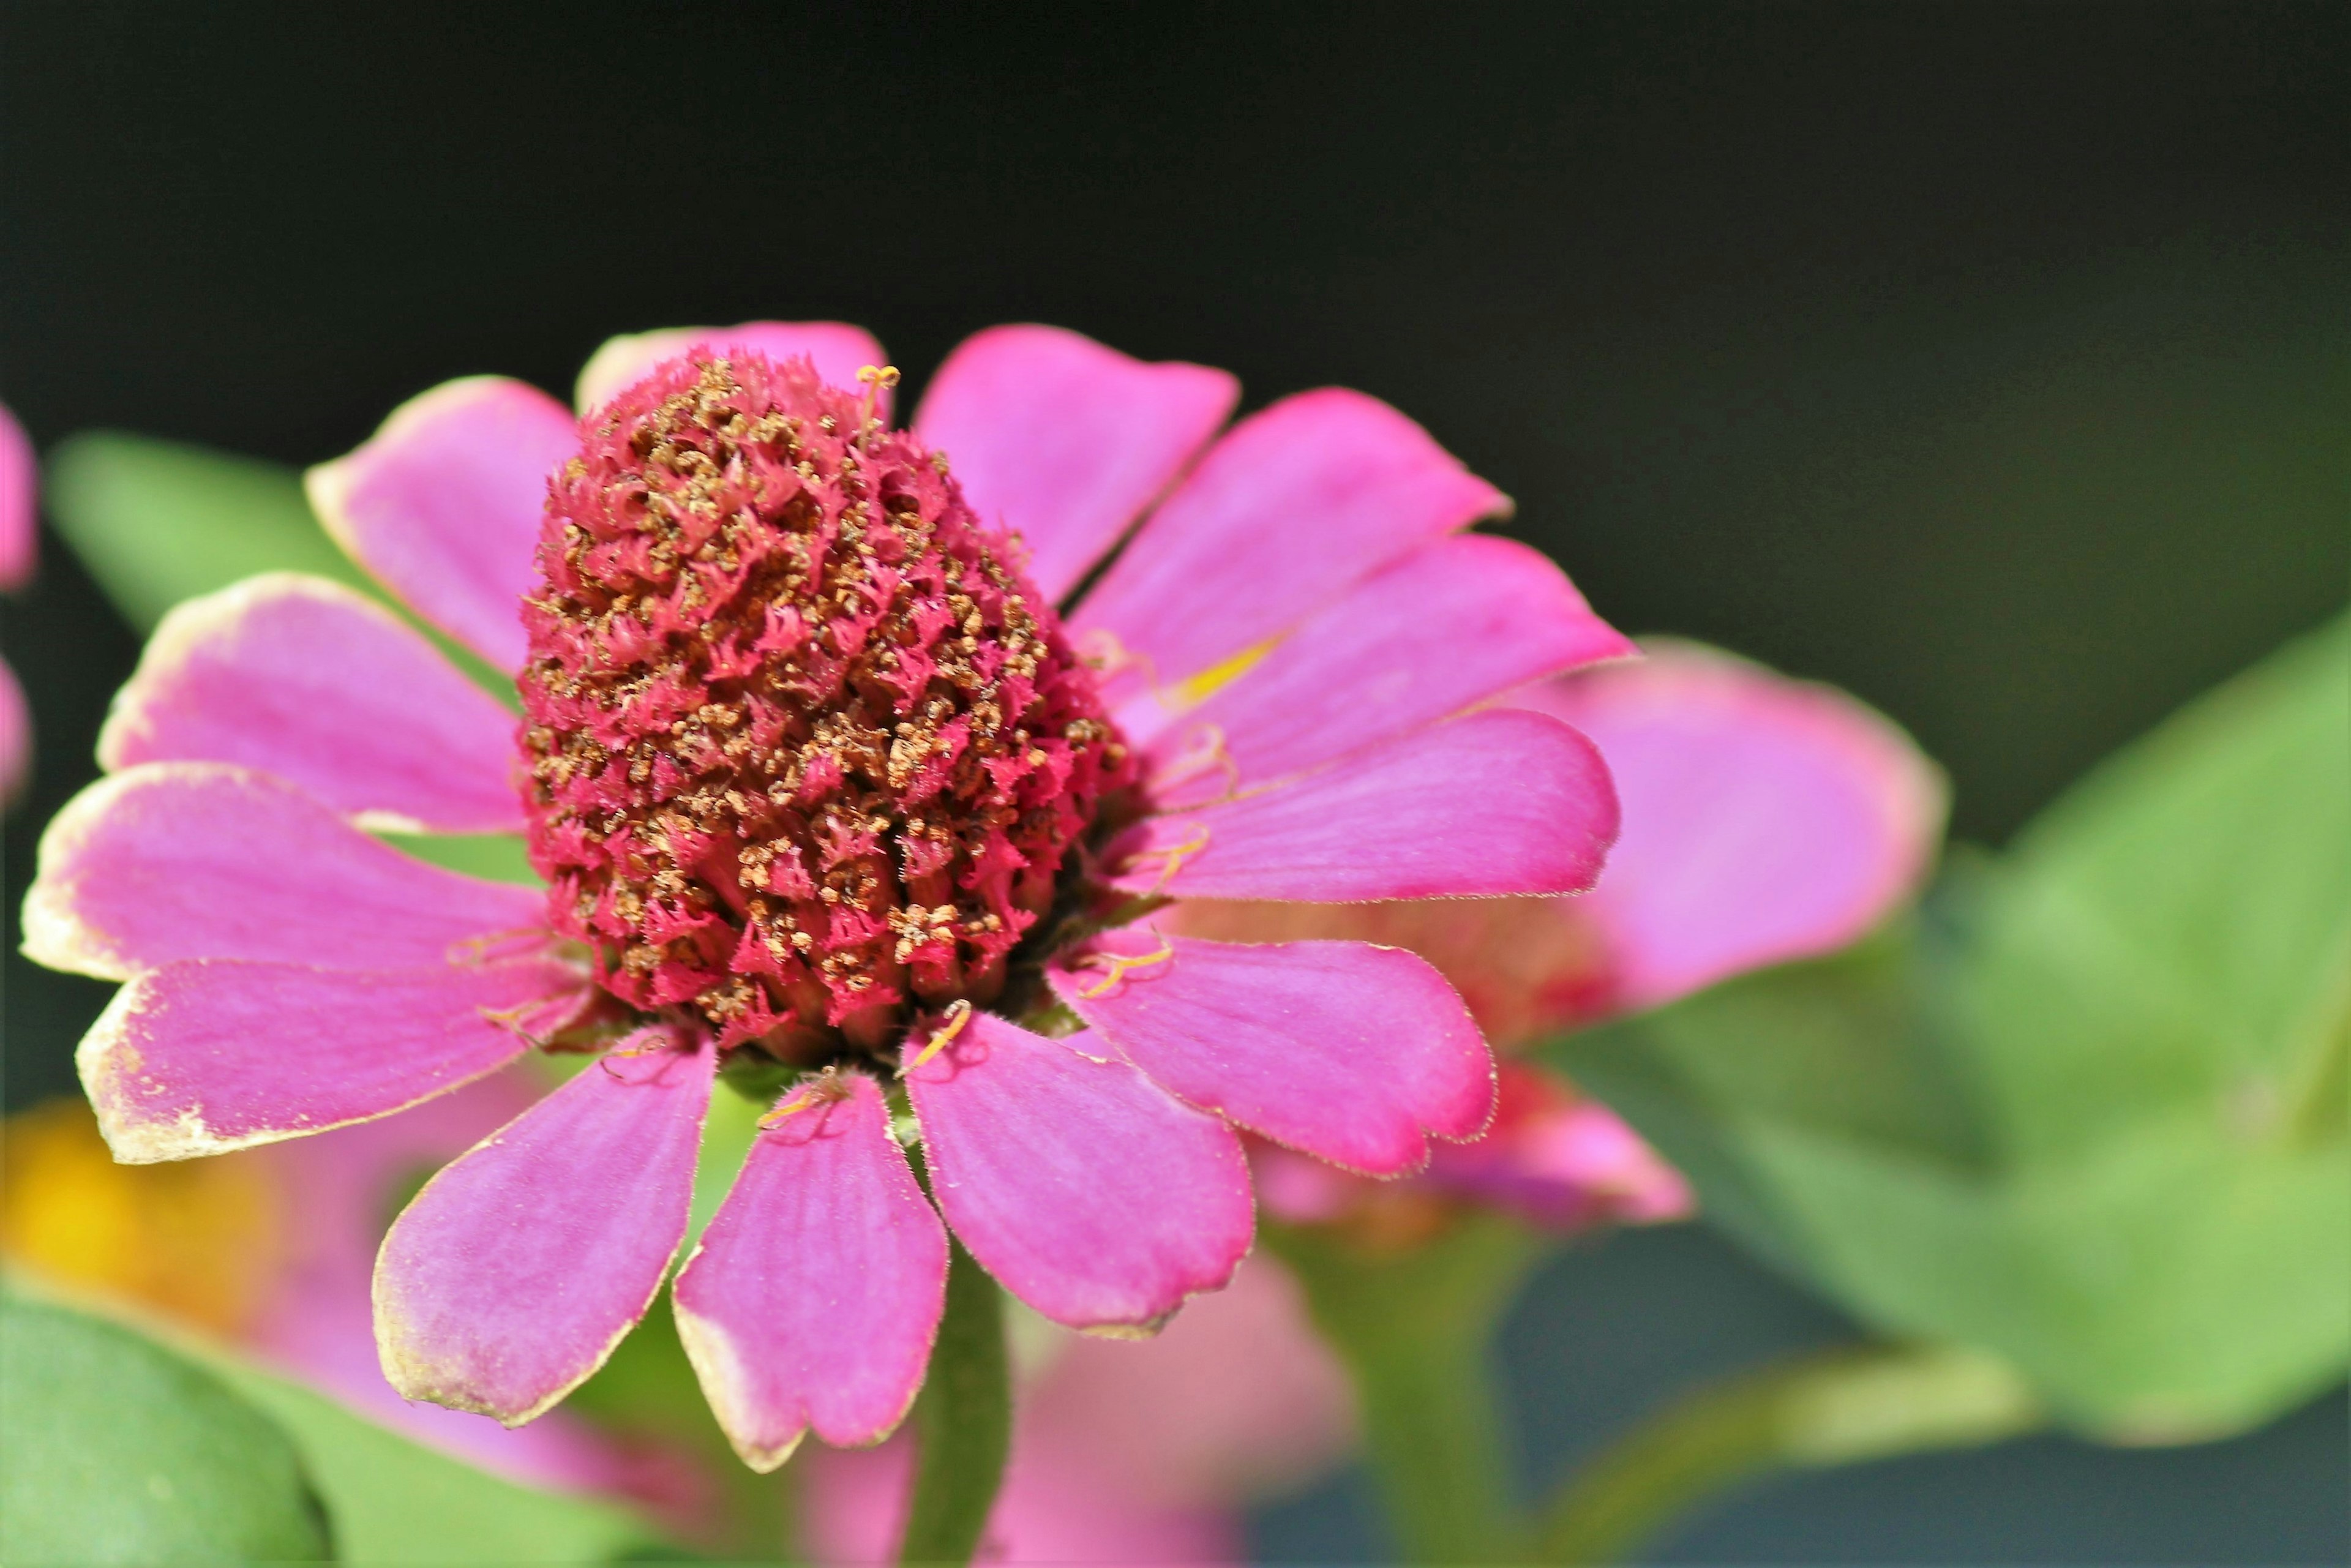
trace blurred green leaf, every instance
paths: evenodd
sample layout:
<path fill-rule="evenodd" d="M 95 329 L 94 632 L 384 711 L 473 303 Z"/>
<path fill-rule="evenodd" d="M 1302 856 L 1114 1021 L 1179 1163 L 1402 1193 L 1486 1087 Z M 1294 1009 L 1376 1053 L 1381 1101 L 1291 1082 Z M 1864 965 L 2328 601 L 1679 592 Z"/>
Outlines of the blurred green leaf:
<path fill-rule="evenodd" d="M 162 1563 L 325 1560 L 331 1555 L 329 1527 L 294 1445 L 272 1420 L 208 1372 L 117 1325 L 47 1303 L 0 1295 L 0 1421 L 6 1432 L 0 1458 L 0 1560 L 12 1564 L 66 1563 Z"/>
<path fill-rule="evenodd" d="M 968 1563 L 978 1545 L 1002 1482 L 1011 1436 L 1010 1371 L 1004 1322 L 1002 1290 L 956 1241 L 952 1241 L 946 1305 L 926 1375 L 909 1416 L 916 1435 L 916 1467 L 898 1560 L 901 1563 Z"/>
<path fill-rule="evenodd" d="M 46 461 L 43 483 L 47 510 L 57 529 L 133 628 L 146 633 L 175 604 L 262 572 L 286 570 L 323 576 L 360 591 L 400 612 L 479 685 L 510 706 L 517 706 L 512 680 L 413 616 L 352 562 L 320 527 L 303 492 L 300 475 L 283 465 L 118 431 L 78 434 L 55 446 Z"/>
<path fill-rule="evenodd" d="M 1906 922 L 1838 957 L 1748 977 L 1658 1012 L 1554 1043 L 1552 1059 L 1618 1108 L 1690 1175 L 1713 1218 L 1885 1331 L 1990 1348 L 2024 1371 L 2064 1417 L 2104 1436 L 2181 1440 L 2253 1425 L 2326 1386 L 2351 1363 L 2351 1167 L 2344 1061 L 2351 1024 L 2351 647 L 2340 624 L 2292 647 L 2198 703 L 2099 769 L 2046 813 L 2000 862 L 1954 868 L 1933 918 Z"/>
<path fill-rule="evenodd" d="M 1487 1212 L 1460 1215 L 1444 1233 L 1414 1246 L 1377 1245 L 1335 1227 L 1263 1225 L 1260 1239 L 1298 1274 L 1316 1325 L 1346 1363 L 1361 1396 L 1371 1459 L 1381 1482 L 1381 1497 L 1407 1559 L 1430 1563 L 1519 1561 L 1525 1548 L 1509 1495 L 1507 1463 L 1489 1367 L 1494 1325 L 1545 1249 L 1545 1242 L 1512 1218 Z"/>
<path fill-rule="evenodd" d="M 427 835 L 387 832 L 377 835 L 409 855 L 444 868 L 484 879 L 535 886 L 543 885 L 528 863 L 526 841 L 517 834 Z"/>
<path fill-rule="evenodd" d="M 71 436 L 50 452 L 43 479 L 47 507 L 55 526 L 125 617 L 141 632 L 149 631 L 172 605 L 260 572 L 288 570 L 323 575 L 381 598 L 379 591 L 320 528 L 304 496 L 298 474 L 278 465 L 148 437 L 102 430 Z"/>
<path fill-rule="evenodd" d="M 352 1562 L 391 1563 L 596 1563 L 639 1558 L 664 1546 L 655 1534 L 632 1514 L 594 1499 L 540 1490 L 495 1477 L 371 1422 L 316 1390 L 249 1368 L 224 1366 L 223 1371 L 248 1400 L 270 1413 L 292 1439 L 333 1514 L 340 1552 Z"/>

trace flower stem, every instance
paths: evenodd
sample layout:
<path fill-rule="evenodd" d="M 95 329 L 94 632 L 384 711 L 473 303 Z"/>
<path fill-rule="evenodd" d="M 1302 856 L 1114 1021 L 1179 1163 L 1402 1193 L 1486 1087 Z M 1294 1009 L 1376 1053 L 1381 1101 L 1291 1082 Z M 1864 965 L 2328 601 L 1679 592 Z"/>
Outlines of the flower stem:
<path fill-rule="evenodd" d="M 1985 1353 L 1952 1346 L 1847 1346 L 1746 1372 L 1692 1393 L 1644 1422 L 1562 1483 L 1540 1524 L 1533 1545 L 1537 1561 L 1588 1564 L 1623 1560 L 1689 1507 L 1729 1487 L 1773 1470 L 1832 1467 L 1907 1453 L 1980 1446 L 2037 1429 L 2048 1419 L 2018 1372 Z"/>
<path fill-rule="evenodd" d="M 1316 1322 L 1352 1370 L 1362 1400 L 1372 1463 L 1404 1552 L 1412 1562 L 1449 1563 L 1509 1561 L 1521 1556 L 1488 1358 L 1492 1328 L 1544 1247 L 1517 1224 L 1493 1216 L 1465 1217 L 1427 1244 L 1401 1249 L 1370 1248 L 1324 1228 L 1269 1228 L 1265 1238 L 1302 1279 Z"/>
<path fill-rule="evenodd" d="M 1010 1396 L 1000 1291 L 957 1242 L 952 1248 L 945 1308 L 926 1379 L 913 1411 L 917 1442 L 917 1469 L 899 1562 L 903 1563 L 967 1563 L 978 1544 L 1002 1478 L 1010 1439 Z"/>

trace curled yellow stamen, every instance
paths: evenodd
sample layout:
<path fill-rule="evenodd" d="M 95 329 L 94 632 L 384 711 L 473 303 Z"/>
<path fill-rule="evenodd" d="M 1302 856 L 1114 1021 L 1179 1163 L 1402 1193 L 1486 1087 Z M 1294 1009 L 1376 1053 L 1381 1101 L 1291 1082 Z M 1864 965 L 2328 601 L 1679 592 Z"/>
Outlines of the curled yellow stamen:
<path fill-rule="evenodd" d="M 1190 781 L 1214 768 L 1224 773 L 1224 789 L 1217 800 L 1228 799 L 1238 790 L 1241 782 L 1239 767 L 1228 748 L 1226 735 L 1220 725 L 1207 724 L 1196 727 L 1186 739 L 1186 749 L 1151 781 L 1161 789 Z"/>
<path fill-rule="evenodd" d="M 451 943 L 444 950 L 444 960 L 455 967 L 492 962 L 494 958 L 522 956 L 526 949 L 521 946 L 536 939 L 544 946 L 549 935 L 543 929 L 521 927 L 482 934 Z"/>
<path fill-rule="evenodd" d="M 1123 955 L 1102 951 L 1087 953 L 1075 961 L 1078 967 L 1106 969 L 1107 973 L 1101 981 L 1077 992 L 1081 999 L 1091 999 L 1103 995 L 1122 981 L 1129 971 L 1166 962 L 1176 956 L 1172 942 L 1162 934 L 1159 949 L 1144 955 Z"/>
<path fill-rule="evenodd" d="M 772 1131 L 789 1116 L 818 1104 L 835 1103 L 847 1098 L 851 1092 L 836 1067 L 827 1067 L 820 1075 L 803 1081 L 758 1119 L 757 1124 L 760 1131 Z"/>
<path fill-rule="evenodd" d="M 925 1064 L 956 1038 L 967 1024 L 973 1013 L 972 1004 L 966 998 L 957 998 L 949 1005 L 946 1022 L 930 1040 L 915 1059 L 900 1069 L 898 1076 L 903 1078 Z"/>
<path fill-rule="evenodd" d="M 1145 862 L 1162 858 L 1165 862 L 1147 892 L 1156 894 L 1175 876 L 1186 861 L 1196 855 L 1206 848 L 1211 837 L 1211 830 L 1206 823 L 1192 823 L 1189 835 L 1179 844 L 1144 851 L 1129 858 L 1121 870 L 1121 874 L 1131 873 Z"/>
<path fill-rule="evenodd" d="M 866 365 L 857 372 L 856 379 L 865 389 L 860 417 L 861 434 L 869 436 L 879 428 L 874 411 L 880 392 L 897 386 L 901 372 L 896 367 Z"/>

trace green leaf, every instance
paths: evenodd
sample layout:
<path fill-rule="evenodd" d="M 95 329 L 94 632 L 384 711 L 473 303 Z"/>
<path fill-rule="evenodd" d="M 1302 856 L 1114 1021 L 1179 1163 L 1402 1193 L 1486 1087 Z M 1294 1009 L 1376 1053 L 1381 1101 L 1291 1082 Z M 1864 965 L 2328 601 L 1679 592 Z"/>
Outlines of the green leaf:
<path fill-rule="evenodd" d="M 212 1374 L 115 1324 L 45 1303 L 0 1295 L 0 1417 L 7 1433 L 0 1458 L 0 1560 L 12 1564 L 112 1563 L 162 1563 L 325 1560 L 330 1556 L 329 1529 L 294 1443 L 271 1420 Z"/>
<path fill-rule="evenodd" d="M 475 681 L 511 707 L 517 704 L 512 680 L 413 616 L 352 562 L 319 525 L 295 470 L 265 461 L 126 433 L 99 431 L 71 436 L 51 451 L 44 473 L 46 507 L 57 530 L 127 621 L 143 634 L 174 604 L 265 571 L 298 571 L 325 577 L 362 591 L 401 612 Z"/>
<path fill-rule="evenodd" d="M 1522 1555 L 1491 1382 L 1489 1346 L 1495 1324 L 1545 1249 L 1543 1242 L 1510 1218 L 1471 1213 L 1426 1243 L 1402 1248 L 1368 1245 L 1335 1228 L 1265 1226 L 1262 1239 L 1297 1272 L 1317 1326 L 1347 1364 L 1362 1400 L 1372 1461 L 1381 1479 L 1381 1497 L 1409 1559 L 1426 1563 L 1510 1561 Z"/>
<path fill-rule="evenodd" d="M 49 455 L 44 477 L 47 508 L 57 529 L 128 621 L 144 632 L 173 604 L 260 572 L 299 570 L 329 578 L 379 597 L 381 593 L 319 527 L 295 471 L 274 464 L 139 435 L 104 431 L 78 434 L 58 444 Z"/>
<path fill-rule="evenodd" d="M 547 1491 L 505 1480 L 374 1424 L 313 1389 L 250 1368 L 224 1366 L 223 1371 L 248 1400 L 270 1413 L 291 1437 L 332 1512 L 341 1552 L 349 1560 L 373 1563 L 600 1563 L 662 1551 L 659 1538 L 632 1514 L 597 1500 Z"/>
<path fill-rule="evenodd" d="M 913 1411 L 917 1440 L 917 1468 L 899 1561 L 903 1563 L 967 1563 L 976 1549 L 997 1496 L 1009 1448 L 1011 1408 L 1001 1291 L 956 1242 L 952 1245 L 946 1308 L 926 1377 Z"/>
<path fill-rule="evenodd" d="M 2351 653 L 2340 625 L 2293 647 L 2199 703 L 2098 770 L 2032 827 L 2004 861 L 1952 869 L 1934 918 L 1899 922 L 1875 940 L 1831 959 L 1748 977 L 1658 1012 L 1555 1042 L 1552 1058 L 1625 1114 L 1692 1176 L 1710 1217 L 1884 1331 L 1990 1349 L 2025 1372 L 2062 1417 L 2099 1434 L 2149 1441 L 2209 1436 L 2254 1424 L 2319 1391 L 2351 1364 L 2351 1162 L 2343 1062 L 2351 1023 Z"/>

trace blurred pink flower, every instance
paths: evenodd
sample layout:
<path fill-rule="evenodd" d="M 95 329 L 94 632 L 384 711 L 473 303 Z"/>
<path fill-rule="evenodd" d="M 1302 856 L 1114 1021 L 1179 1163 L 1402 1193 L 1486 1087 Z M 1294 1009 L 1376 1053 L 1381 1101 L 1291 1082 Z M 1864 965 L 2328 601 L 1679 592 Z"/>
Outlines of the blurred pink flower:
<path fill-rule="evenodd" d="M 604 1056 L 430 1182 L 386 1238 L 373 1282 L 382 1366 L 402 1394 L 527 1422 L 589 1375 L 649 1306 L 684 1234 L 697 1136 L 723 1054 L 801 1070 L 674 1289 L 677 1322 L 715 1411 L 748 1464 L 777 1466 L 804 1434 L 862 1444 L 894 1427 L 918 1387 L 941 1306 L 948 1227 L 1011 1292 L 1063 1324 L 1144 1333 L 1230 1278 L 1254 1233 L 1241 1128 L 1360 1173 L 1395 1176 L 1485 1127 L 1494 1102 L 1492 1061 L 1460 998 L 1422 958 L 1353 939 L 1244 947 L 1131 922 L 1176 899 L 1388 900 L 1568 893 L 1590 886 L 1617 827 L 1614 794 L 1591 743 L 1553 716 L 1489 703 L 1534 678 L 1630 651 L 1536 551 L 1459 530 L 1507 504 L 1397 412 L 1344 390 L 1300 393 L 1218 433 L 1237 390 L 1219 371 L 1136 361 L 1067 331 L 1000 327 L 967 341 L 938 372 L 912 432 L 891 431 L 880 349 L 855 328 L 774 323 L 616 340 L 582 372 L 581 419 L 520 382 L 476 377 L 423 393 L 310 485 L 322 520 L 350 553 L 423 617 L 520 682 L 523 727 L 392 615 L 323 580 L 264 577 L 179 608 L 158 631 L 100 741 L 110 771 L 51 824 L 26 911 L 26 951 L 53 967 L 129 982 L 81 1048 L 82 1077 L 119 1158 L 172 1160 L 279 1140 L 401 1111 L 547 1043 Z M 548 892 L 465 878 L 399 854 L 361 831 L 527 831 Z M 918 1124 L 935 1212 L 892 1129 L 898 1111 Z M 1062 620 L 1055 607 L 1140 523 Z"/>
<path fill-rule="evenodd" d="M 0 404 L 0 591 L 14 591 L 31 579 L 37 564 L 37 462 L 26 433 L 7 406 Z M 11 801 L 27 780 L 33 741 L 28 704 L 12 668 L 0 660 L 0 806 Z"/>
<path fill-rule="evenodd" d="M 1308 1325 L 1299 1287 L 1279 1262 L 1260 1255 L 1245 1263 L 1225 1291 L 1200 1300 L 1156 1340 L 1122 1343 L 1056 1333 L 1018 1399 L 1012 1458 L 977 1560 L 1008 1563 L 1235 1563 L 1246 1559 L 1236 1512 L 1240 1505 L 1309 1479 L 1342 1455 L 1353 1439 L 1353 1392 L 1342 1367 Z M 808 1457 L 801 1488 L 804 1546 L 820 1564 L 842 1565 L 892 1561 L 903 1522 L 912 1472 L 912 1443 L 904 1435 L 872 1451 L 818 1450 Z"/>
<path fill-rule="evenodd" d="M 1241 942 L 1338 936 L 1408 947 L 1432 961 L 1457 987 L 1497 1049 L 1506 1053 L 1564 1029 L 1661 1005 L 1749 969 L 1831 952 L 1862 936 L 1919 887 L 1939 841 L 1946 795 L 1938 771 L 1895 725 L 1851 697 L 1694 644 L 1661 642 L 1641 661 L 1606 664 L 1539 683 L 1508 700 L 1567 720 L 1599 745 L 1618 787 L 1623 828 L 1599 886 L 1577 899 L 1466 900 L 1324 908 L 1300 904 L 1190 904 L 1175 915 L 1180 929 Z M 1486 1139 L 1437 1148 L 1425 1176 L 1401 1191 L 1464 1193 L 1556 1227 L 1679 1218 L 1691 1204 L 1687 1185 L 1614 1114 L 1533 1064 L 1505 1062 L 1500 1111 Z M 1300 1221 L 1334 1220 L 1382 1197 L 1381 1190 L 1270 1147 L 1257 1152 L 1259 1197 L 1272 1213 Z"/>

